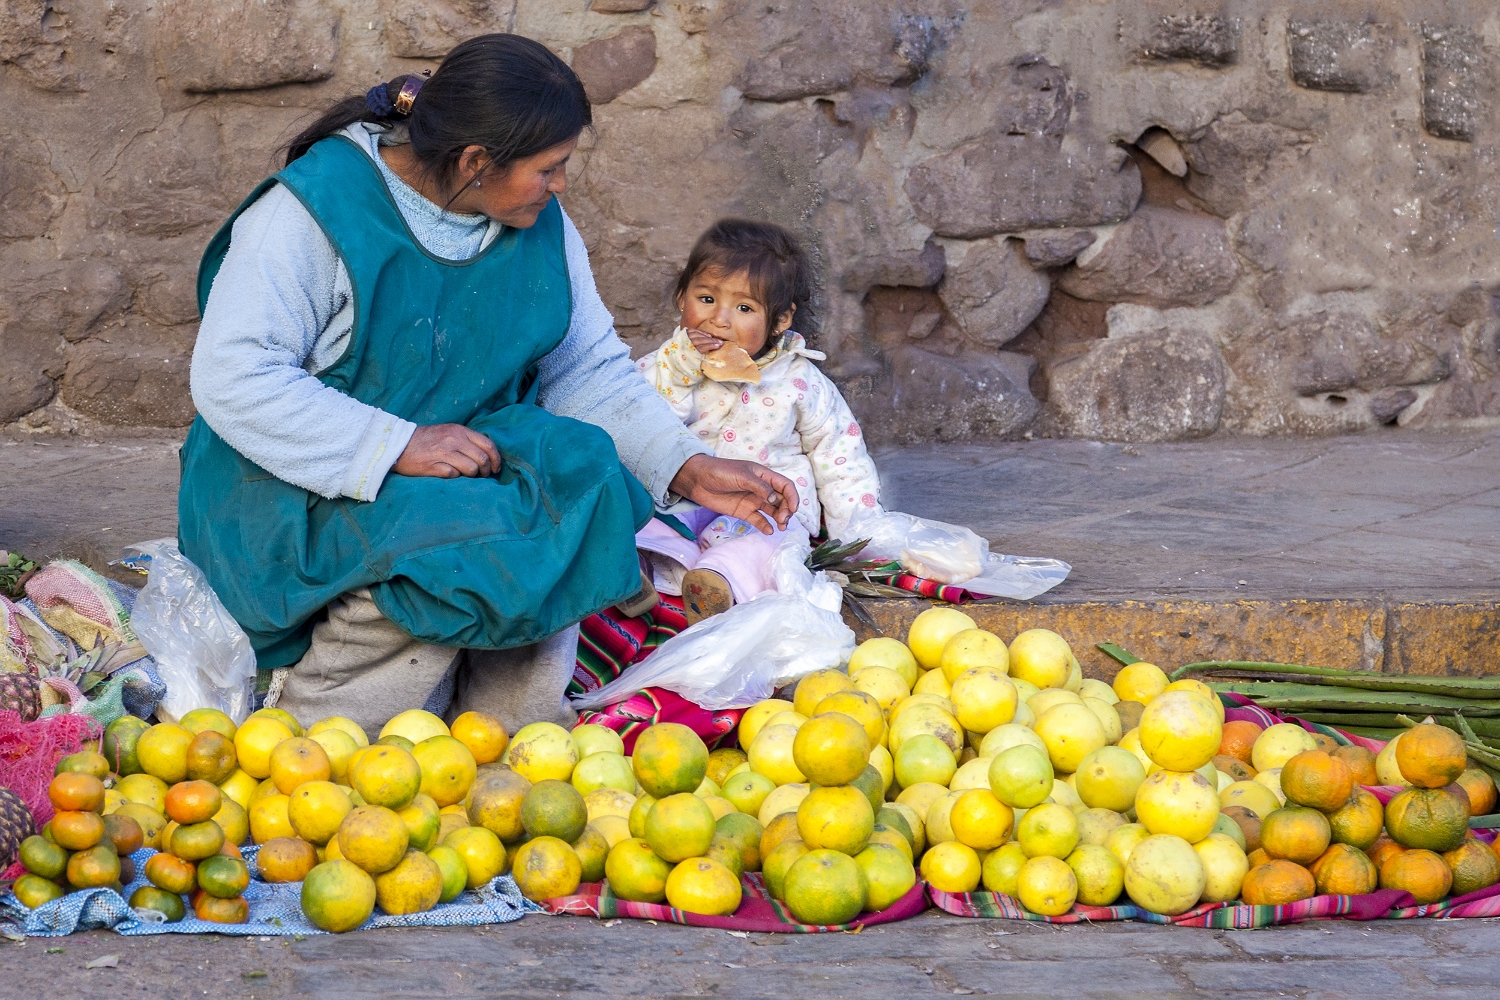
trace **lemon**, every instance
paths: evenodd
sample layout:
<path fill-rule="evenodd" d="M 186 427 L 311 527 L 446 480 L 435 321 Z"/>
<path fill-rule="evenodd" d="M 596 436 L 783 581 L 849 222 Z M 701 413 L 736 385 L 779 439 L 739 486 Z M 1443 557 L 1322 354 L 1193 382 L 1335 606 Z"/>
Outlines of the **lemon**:
<path fill-rule="evenodd" d="M 911 687 L 903 675 L 888 667 L 878 666 L 866 667 L 851 675 L 854 690 L 867 694 L 874 698 L 884 712 L 888 713 L 900 700 L 910 695 Z M 913 683 L 915 683 L 917 670 L 913 667 Z"/>
<path fill-rule="evenodd" d="M 1147 776 L 1137 756 L 1119 746 L 1104 746 L 1093 751 L 1082 760 L 1075 774 L 1074 787 L 1084 806 L 1123 812 L 1133 807 L 1138 789 Z"/>
<path fill-rule="evenodd" d="M 1010 659 L 1006 644 L 992 633 L 976 628 L 955 633 L 944 646 L 939 661 L 939 668 L 950 683 L 966 670 L 982 667 L 989 668 L 1003 676 L 1008 672 Z"/>
<path fill-rule="evenodd" d="M 1065 861 L 1076 877 L 1076 901 L 1092 906 L 1108 906 L 1113 904 L 1123 892 L 1124 878 L 1124 865 L 1111 851 L 1101 845 L 1080 845 Z"/>
<path fill-rule="evenodd" d="M 982 881 L 986 890 L 1015 897 L 1017 890 L 1017 879 L 1020 871 L 1029 860 L 1018 843 L 1010 842 L 985 855 L 982 864 Z"/>
<path fill-rule="evenodd" d="M 869 762 L 870 766 L 874 768 L 881 778 L 882 782 L 882 795 L 888 792 L 894 781 L 894 758 L 884 745 L 878 744 L 872 748 Z"/>
<path fill-rule="evenodd" d="M 1066 858 L 1076 848 L 1079 838 L 1079 829 L 1077 819 L 1072 811 L 1064 806 L 1054 803 L 1044 803 L 1028 810 L 1018 822 L 1016 828 L 1016 839 L 1028 857 L 1050 856 L 1059 859 Z"/>
<path fill-rule="evenodd" d="M 1030 682 L 1040 689 L 1064 687 L 1071 673 L 1077 662 L 1067 642 L 1058 633 L 1045 629 L 1031 629 L 1018 634 L 1009 646 L 1010 675 Z"/>
<path fill-rule="evenodd" d="M 307 738 L 319 744 L 324 751 L 330 766 L 330 777 L 336 782 L 343 783 L 347 782 L 347 772 L 349 763 L 356 751 L 360 748 L 354 738 L 343 729 L 328 727 L 315 733 L 310 732 Z"/>
<path fill-rule="evenodd" d="M 970 893 L 979 885 L 982 875 L 982 865 L 978 854 L 971 848 L 956 841 L 950 841 L 931 846 L 922 857 L 920 869 L 923 878 L 937 890 L 950 893 Z"/>
<path fill-rule="evenodd" d="M 1134 903 L 1151 912 L 1166 915 L 1181 914 L 1197 904 L 1206 886 L 1207 875 L 1200 856 L 1186 840 L 1170 834 L 1148 836 L 1133 848 L 1125 865 L 1125 887 Z"/>
<path fill-rule="evenodd" d="M 1105 735 L 1097 717 L 1084 705 L 1060 704 L 1039 715 L 1034 728 L 1046 746 L 1048 755 L 1055 770 L 1066 773 L 1074 773 L 1088 754 L 1106 745 Z"/>
<path fill-rule="evenodd" d="M 1055 773 L 1047 753 L 1029 744 L 1019 744 L 997 755 L 991 763 L 988 776 L 991 789 L 1000 801 L 1013 808 L 1030 808 L 1041 804 L 1051 793 Z"/>
<path fill-rule="evenodd" d="M 1142 749 L 1152 761 L 1169 770 L 1178 771 L 1192 771 L 1210 762 L 1218 752 L 1222 741 L 1222 721 L 1209 701 L 1196 692 L 1185 690 L 1162 691 L 1145 707 L 1138 727 Z"/>
<path fill-rule="evenodd" d="M 1377 755 L 1375 764 L 1377 776 L 1382 785 L 1390 785 L 1409 788 L 1414 786 L 1405 777 L 1398 766 L 1396 758 L 1397 744 L 1403 734 L 1396 734 Z M 1279 757 L 1280 753 L 1274 753 L 1268 749 L 1266 758 Z M 1288 741 L 1295 740 L 1300 744 L 1300 738 L 1287 734 Z M 1252 762 L 1256 759 L 1252 751 Z M 1260 742 L 1258 738 L 1256 744 L 1258 747 Z"/>
<path fill-rule="evenodd" d="M 958 722 L 967 730 L 985 735 L 994 729 L 1013 721 L 1018 701 L 1015 688 L 1001 671 L 988 667 L 975 667 L 961 673 L 952 679 L 950 694 L 956 709 Z"/>
<path fill-rule="evenodd" d="M 1147 704 L 1166 689 L 1169 681 L 1164 671 L 1154 664 L 1143 661 L 1124 666 L 1117 674 L 1111 686 L 1121 701 L 1133 701 L 1143 704 Z"/>
<path fill-rule="evenodd" d="M 1065 861 L 1051 856 L 1036 856 L 1027 861 L 1017 874 L 1016 894 L 1023 906 L 1032 912 L 1047 916 L 1057 916 L 1070 911 L 1077 897 L 1079 886 L 1073 870 Z"/>
<path fill-rule="evenodd" d="M 1173 691 L 1182 690 L 1197 694 L 1208 700 L 1215 710 L 1222 724 L 1225 718 L 1223 702 L 1208 684 L 1193 678 L 1184 678 L 1168 684 L 1164 691 Z"/>
<path fill-rule="evenodd" d="M 879 637 L 862 642 L 849 657 L 848 669 L 851 680 L 864 669 L 877 667 L 891 670 L 901 676 L 908 688 L 915 683 L 920 669 L 915 658 L 905 644 L 893 638 Z"/>
<path fill-rule="evenodd" d="M 922 669 L 930 671 L 940 668 L 942 652 L 948 641 L 957 633 L 978 628 L 969 616 L 954 608 L 941 606 L 927 609 L 916 617 L 909 628 L 906 644 Z"/>

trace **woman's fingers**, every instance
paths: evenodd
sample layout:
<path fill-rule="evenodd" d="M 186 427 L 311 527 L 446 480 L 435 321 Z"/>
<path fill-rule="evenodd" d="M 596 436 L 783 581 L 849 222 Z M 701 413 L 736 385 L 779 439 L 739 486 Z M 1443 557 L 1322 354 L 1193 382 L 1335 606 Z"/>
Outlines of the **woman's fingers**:
<path fill-rule="evenodd" d="M 488 476 L 493 475 L 499 471 L 502 465 L 502 460 L 497 448 L 489 437 L 485 435 L 467 428 L 463 428 L 471 442 L 478 446 L 484 455 L 484 475 Z"/>
<path fill-rule="evenodd" d="M 458 424 L 425 425 L 417 429 L 393 469 L 401 475 L 446 478 L 491 476 L 499 471 L 503 463 L 497 448 L 489 437 Z"/>

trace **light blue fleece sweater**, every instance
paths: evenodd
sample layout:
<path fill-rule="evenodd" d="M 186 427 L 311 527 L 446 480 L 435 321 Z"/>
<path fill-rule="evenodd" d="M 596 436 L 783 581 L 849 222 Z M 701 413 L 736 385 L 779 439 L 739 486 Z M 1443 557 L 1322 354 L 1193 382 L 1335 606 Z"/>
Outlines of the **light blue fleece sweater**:
<path fill-rule="evenodd" d="M 347 343 L 353 320 L 352 288 L 346 269 L 314 219 L 294 196 L 278 184 L 235 220 L 230 246 L 206 305 L 191 365 L 191 389 L 196 406 L 210 427 L 236 450 L 277 477 L 323 496 L 372 500 L 417 426 L 324 385 L 316 376 L 338 360 Z M 565 247 L 574 300 L 570 328 L 563 342 L 540 362 L 538 403 L 550 412 L 590 422 L 610 433 L 623 464 L 643 483 L 659 505 L 664 504 L 670 482 L 689 456 L 713 453 L 701 444 L 636 370 L 597 291 L 582 238 L 564 212 Z M 378 128 L 356 124 L 344 132 L 374 159 L 411 231 L 428 251 L 454 261 L 472 258 L 500 233 L 501 226 L 483 216 L 448 213 L 400 180 L 378 155 L 377 142 L 401 141 L 400 132 L 381 137 Z"/>

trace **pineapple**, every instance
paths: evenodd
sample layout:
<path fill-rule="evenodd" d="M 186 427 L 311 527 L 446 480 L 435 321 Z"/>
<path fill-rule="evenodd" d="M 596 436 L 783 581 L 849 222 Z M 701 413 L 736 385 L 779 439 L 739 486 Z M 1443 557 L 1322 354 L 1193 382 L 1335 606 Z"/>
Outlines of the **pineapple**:
<path fill-rule="evenodd" d="M 0 672 L 0 711 L 16 711 L 23 721 L 32 721 L 38 717 L 42 709 L 41 690 L 43 686 L 39 678 L 29 673 L 9 672 Z"/>
<path fill-rule="evenodd" d="M 10 866 L 16 859 L 18 848 L 22 841 L 35 833 L 35 824 L 31 813 L 21 798 L 8 788 L 0 786 L 0 869 Z"/>

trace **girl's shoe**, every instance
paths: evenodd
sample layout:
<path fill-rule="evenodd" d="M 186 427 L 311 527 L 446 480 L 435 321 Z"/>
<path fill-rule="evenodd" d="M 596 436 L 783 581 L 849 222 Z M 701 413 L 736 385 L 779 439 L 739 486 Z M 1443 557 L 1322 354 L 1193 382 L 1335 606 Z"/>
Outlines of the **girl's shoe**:
<path fill-rule="evenodd" d="M 695 569 L 687 572 L 682 579 L 682 594 L 686 619 L 690 626 L 704 619 L 728 610 L 734 603 L 731 587 L 725 577 L 713 570 Z"/>

